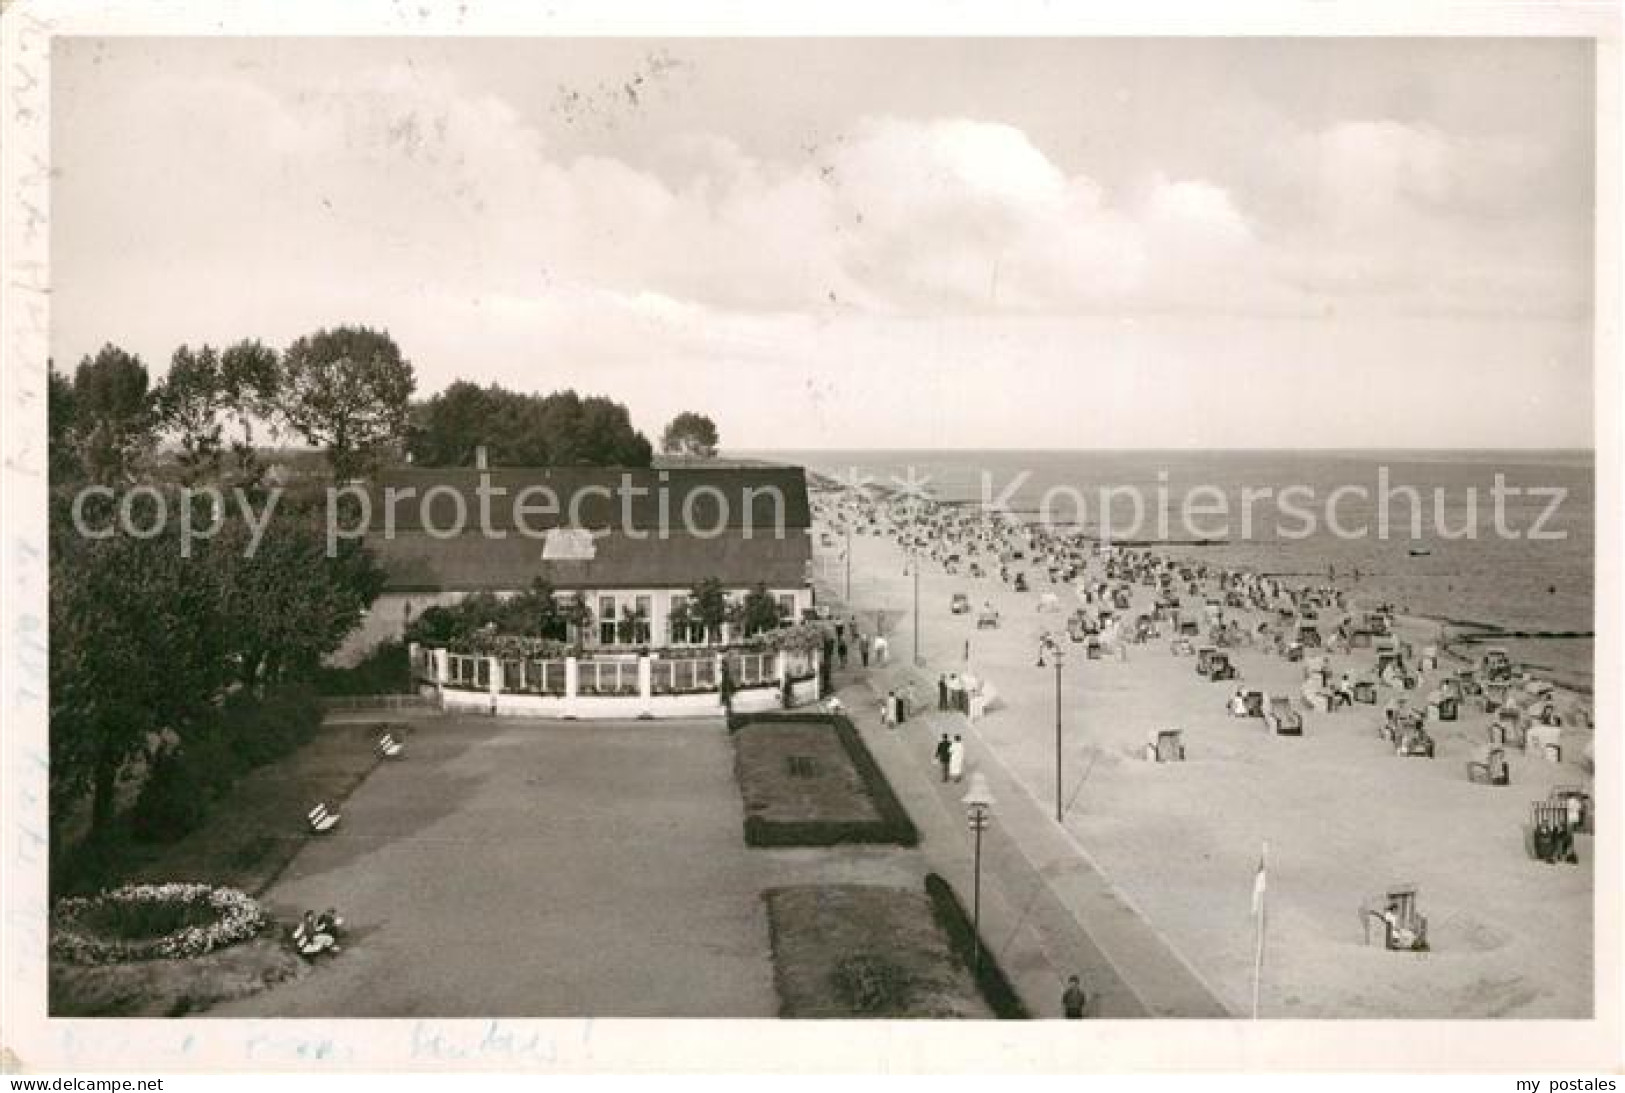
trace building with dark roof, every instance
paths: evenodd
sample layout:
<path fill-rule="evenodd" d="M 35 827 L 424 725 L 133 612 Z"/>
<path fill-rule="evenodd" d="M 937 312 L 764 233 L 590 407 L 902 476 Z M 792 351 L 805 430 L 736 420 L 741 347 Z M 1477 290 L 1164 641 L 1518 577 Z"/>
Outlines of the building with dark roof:
<path fill-rule="evenodd" d="M 645 619 L 645 644 L 685 644 L 701 635 L 673 632 L 668 620 L 697 582 L 716 577 L 733 597 L 764 584 L 791 619 L 812 606 L 810 513 L 804 469 L 790 466 L 687 463 L 655 468 L 404 468 L 385 472 L 366 487 L 352 487 L 354 522 L 340 524 L 341 533 L 363 540 L 380 559 L 387 573 L 384 591 L 336 658 L 340 663 L 356 660 L 382 640 L 400 637 L 407 623 L 428 606 L 452 604 L 472 592 L 516 593 L 545 578 L 562 595 L 584 594 L 595 615 L 588 645 L 614 648 L 620 641 L 615 624 L 628 609 Z"/>

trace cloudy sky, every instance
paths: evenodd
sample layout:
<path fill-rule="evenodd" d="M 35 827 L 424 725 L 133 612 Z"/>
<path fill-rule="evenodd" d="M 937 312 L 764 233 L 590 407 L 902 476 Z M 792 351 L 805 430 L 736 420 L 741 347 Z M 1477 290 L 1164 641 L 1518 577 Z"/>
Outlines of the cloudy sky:
<path fill-rule="evenodd" d="M 1578 447 L 1591 445 L 1593 70 L 1590 43 L 1572 40 L 347 40 L 58 38 L 53 56 L 53 357 L 64 365 L 112 340 L 162 369 L 175 345 L 256 337 L 279 346 L 320 326 L 351 322 L 388 328 L 414 363 L 424 393 L 461 378 L 542 391 L 570 387 L 620 398 L 650 435 L 682 408 L 711 413 L 728 447 Z"/>

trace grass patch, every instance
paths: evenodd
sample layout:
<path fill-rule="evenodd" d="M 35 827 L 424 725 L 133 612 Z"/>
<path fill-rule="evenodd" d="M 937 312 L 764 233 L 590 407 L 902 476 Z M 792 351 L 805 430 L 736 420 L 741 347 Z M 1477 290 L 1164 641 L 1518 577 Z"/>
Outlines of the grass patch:
<path fill-rule="evenodd" d="M 770 889 L 765 893 L 776 984 L 780 998 L 780 1016 L 787 1018 L 943 1019 L 992 1017 L 992 1011 L 980 998 L 969 970 L 957 959 L 934 916 L 931 901 L 924 893 L 902 888 L 854 885 L 818 885 Z"/>
<path fill-rule="evenodd" d="M 86 911 L 81 918 L 82 924 L 90 931 L 109 938 L 124 940 L 142 940 L 162 937 L 192 926 L 204 926 L 215 920 L 219 915 L 206 903 L 175 901 L 142 901 L 138 902 L 110 902 L 102 903 Z"/>
<path fill-rule="evenodd" d="M 380 761 L 375 744 L 384 726 L 373 724 L 337 724 L 324 727 L 311 742 L 282 760 L 253 771 L 235 787 L 229 799 L 218 803 L 198 829 L 138 864 L 126 880 L 162 882 L 179 878 L 238 888 L 256 897 L 269 887 L 310 836 L 306 820 L 307 810 L 319 800 L 342 812 L 342 804 Z M 398 725 L 388 727 L 398 740 L 406 737 L 410 730 Z"/>
<path fill-rule="evenodd" d="M 49 966 L 49 1014 L 54 1017 L 173 1017 L 204 1009 L 213 1004 L 248 996 L 276 984 L 305 974 L 309 966 L 278 937 L 266 936 L 186 960 L 155 960 L 100 966 L 73 965 L 53 960 Z"/>
<path fill-rule="evenodd" d="M 882 843 L 914 846 L 919 834 L 848 718 L 818 713 L 755 715 L 729 719 L 735 750 L 735 774 L 745 803 L 745 841 L 751 846 L 827 846 L 842 843 Z"/>

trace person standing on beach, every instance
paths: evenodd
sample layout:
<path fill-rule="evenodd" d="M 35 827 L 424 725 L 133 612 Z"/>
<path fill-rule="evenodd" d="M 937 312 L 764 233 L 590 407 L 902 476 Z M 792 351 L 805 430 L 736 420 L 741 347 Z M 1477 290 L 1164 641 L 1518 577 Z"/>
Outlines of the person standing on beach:
<path fill-rule="evenodd" d="M 952 744 L 948 733 L 942 733 L 935 749 L 935 757 L 941 770 L 941 779 L 943 783 L 947 783 L 950 776 L 949 772 L 952 748 Z"/>
<path fill-rule="evenodd" d="M 955 782 L 961 781 L 964 773 L 965 747 L 961 736 L 956 735 L 950 746 L 948 770 L 949 777 Z"/>
<path fill-rule="evenodd" d="M 1083 1019 L 1086 1013 L 1087 1001 L 1087 995 L 1081 985 L 1080 976 L 1072 975 L 1068 979 L 1066 988 L 1062 996 L 1062 1006 L 1065 1019 Z"/>

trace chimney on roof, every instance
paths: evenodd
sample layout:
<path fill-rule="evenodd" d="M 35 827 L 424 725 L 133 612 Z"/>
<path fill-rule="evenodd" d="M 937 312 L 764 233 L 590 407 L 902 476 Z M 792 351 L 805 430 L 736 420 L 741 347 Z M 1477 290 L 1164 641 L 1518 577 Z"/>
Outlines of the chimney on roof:
<path fill-rule="evenodd" d="M 483 444 L 476 447 L 475 456 L 475 463 L 476 469 L 483 470 L 488 469 L 487 450 Z"/>

